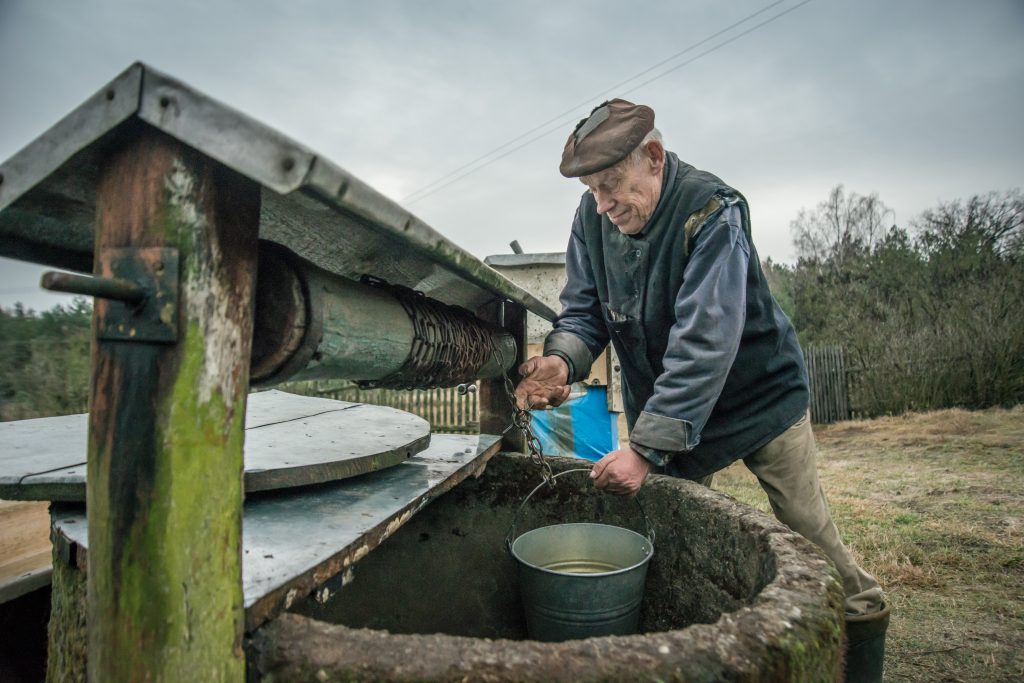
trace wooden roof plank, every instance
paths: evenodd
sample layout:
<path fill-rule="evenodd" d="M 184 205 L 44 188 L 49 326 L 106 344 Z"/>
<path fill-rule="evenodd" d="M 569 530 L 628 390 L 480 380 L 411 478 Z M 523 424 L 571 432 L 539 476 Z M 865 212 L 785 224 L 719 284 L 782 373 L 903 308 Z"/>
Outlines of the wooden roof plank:
<path fill-rule="evenodd" d="M 333 273 L 353 278 L 367 274 L 418 290 L 441 301 L 475 310 L 497 299 L 510 299 L 549 321 L 556 315 L 548 306 L 440 234 L 410 212 L 321 155 L 248 116 L 143 63 L 136 63 L 0 166 L 0 255 L 71 269 L 88 270 L 91 262 L 93 222 L 95 214 L 95 180 L 105 147 L 138 122 L 153 126 L 261 185 L 260 238 L 286 245 L 300 256 Z"/>

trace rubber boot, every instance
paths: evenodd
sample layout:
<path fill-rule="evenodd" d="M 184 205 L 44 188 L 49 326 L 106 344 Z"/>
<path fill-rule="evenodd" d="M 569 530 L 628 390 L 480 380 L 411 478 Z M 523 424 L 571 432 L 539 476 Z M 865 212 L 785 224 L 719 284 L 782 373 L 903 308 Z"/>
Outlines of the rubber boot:
<path fill-rule="evenodd" d="M 890 613 L 890 606 L 885 603 L 879 612 L 866 615 L 850 616 L 846 617 L 847 646 L 845 660 L 844 683 L 882 683 L 882 678 L 886 631 L 889 623 Z"/>

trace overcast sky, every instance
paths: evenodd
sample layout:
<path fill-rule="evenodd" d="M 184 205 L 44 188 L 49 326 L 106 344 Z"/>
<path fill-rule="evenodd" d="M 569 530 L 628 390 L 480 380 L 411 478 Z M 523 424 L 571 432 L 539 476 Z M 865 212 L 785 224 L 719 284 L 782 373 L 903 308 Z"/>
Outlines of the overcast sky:
<path fill-rule="evenodd" d="M 620 96 L 652 106 L 668 148 L 692 164 L 715 173 L 745 194 L 752 207 L 754 240 L 762 258 L 790 262 L 795 258 L 788 225 L 802 207 L 812 208 L 839 182 L 858 194 L 878 193 L 902 225 L 938 202 L 1024 186 L 1024 3 L 1020 0 L 799 0 L 577 1 L 387 0 L 348 2 L 339 0 L 237 1 L 0 0 L 0 159 L 8 158 L 137 59 L 141 60 L 291 136 L 403 204 L 449 238 L 478 256 L 508 252 L 508 241 L 517 238 L 527 252 L 563 251 L 582 185 L 557 173 L 562 146 L 574 123 L 607 97 Z M 39 269 L 0 258 L 0 307 L 20 300 L 39 310 L 61 299 L 36 289 Z M 553 122 L 498 153 L 547 134 L 428 196 L 413 193 L 554 118 Z M 758 12 L 755 16 L 681 55 L 688 48 Z"/>

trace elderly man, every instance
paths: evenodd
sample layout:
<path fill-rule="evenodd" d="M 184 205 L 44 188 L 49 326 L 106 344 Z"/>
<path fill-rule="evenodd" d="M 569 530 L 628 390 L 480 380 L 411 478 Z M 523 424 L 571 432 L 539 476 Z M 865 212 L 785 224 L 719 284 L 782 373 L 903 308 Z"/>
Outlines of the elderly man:
<path fill-rule="evenodd" d="M 744 197 L 717 177 L 686 164 L 664 148 L 651 109 L 618 99 L 604 103 L 578 124 L 565 145 L 560 170 L 565 177 L 577 177 L 587 187 L 576 213 L 566 255 L 567 284 L 561 294 L 562 311 L 544 345 L 543 355 L 523 363 L 517 396 L 521 404 L 537 407 L 559 404 L 568 394 L 568 385 L 585 378 L 593 361 L 611 341 L 620 361 L 630 445 L 609 453 L 594 465 L 591 475 L 597 488 L 623 495 L 634 495 L 652 471 L 709 483 L 714 472 L 739 459 L 757 476 L 778 519 L 820 546 L 834 560 L 844 583 L 849 638 L 848 671 L 854 680 L 879 680 L 888 614 L 878 582 L 859 567 L 841 541 L 817 477 L 814 440 L 809 420 L 806 370 L 794 328 L 771 295 L 750 236 L 749 214 Z"/>

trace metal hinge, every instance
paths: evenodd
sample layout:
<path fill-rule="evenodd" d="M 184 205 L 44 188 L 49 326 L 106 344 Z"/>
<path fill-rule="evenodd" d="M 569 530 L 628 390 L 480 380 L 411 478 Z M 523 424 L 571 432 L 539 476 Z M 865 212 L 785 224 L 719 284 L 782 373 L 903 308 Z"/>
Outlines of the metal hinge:
<path fill-rule="evenodd" d="M 178 336 L 178 302 L 179 254 L 177 249 L 156 247 L 105 249 L 99 253 L 100 276 L 91 277 L 57 272 L 44 273 L 41 284 L 46 289 L 96 297 L 95 310 L 97 338 L 102 340 L 133 341 L 155 343 L 176 343 Z"/>

